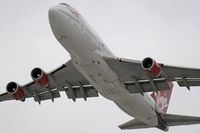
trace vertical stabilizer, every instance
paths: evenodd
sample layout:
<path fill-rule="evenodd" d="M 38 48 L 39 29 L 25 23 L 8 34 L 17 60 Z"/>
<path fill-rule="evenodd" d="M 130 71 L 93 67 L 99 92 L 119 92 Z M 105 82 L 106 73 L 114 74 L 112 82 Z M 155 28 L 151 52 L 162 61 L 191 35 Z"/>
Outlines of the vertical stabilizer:
<path fill-rule="evenodd" d="M 172 92 L 173 88 L 173 83 L 171 82 L 167 82 L 168 86 L 169 86 L 169 90 L 166 90 L 160 91 L 157 93 L 155 92 L 151 93 L 151 96 L 154 100 L 156 104 L 157 111 L 160 113 L 166 113 L 168 108 Z"/>

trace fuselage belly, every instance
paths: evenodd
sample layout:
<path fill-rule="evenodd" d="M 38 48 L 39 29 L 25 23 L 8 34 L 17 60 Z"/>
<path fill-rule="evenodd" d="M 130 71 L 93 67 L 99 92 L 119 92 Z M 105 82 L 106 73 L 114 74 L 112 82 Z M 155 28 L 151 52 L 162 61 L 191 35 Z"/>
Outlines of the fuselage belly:
<path fill-rule="evenodd" d="M 122 83 L 117 75 L 110 68 L 104 60 L 103 57 L 115 57 L 111 51 L 105 46 L 103 42 L 93 30 L 89 26 L 82 16 L 78 12 L 75 16 L 71 10 L 75 10 L 69 7 L 62 5 L 51 8 L 49 11 L 50 24 L 53 32 L 57 39 L 62 45 L 70 54 L 74 65 L 85 77 L 95 88 L 102 96 L 110 100 L 111 100 L 125 112 L 131 116 L 151 126 L 157 126 L 158 122 L 156 113 L 154 108 L 147 101 L 149 96 L 143 96 L 140 94 L 130 94 L 123 83 Z"/>

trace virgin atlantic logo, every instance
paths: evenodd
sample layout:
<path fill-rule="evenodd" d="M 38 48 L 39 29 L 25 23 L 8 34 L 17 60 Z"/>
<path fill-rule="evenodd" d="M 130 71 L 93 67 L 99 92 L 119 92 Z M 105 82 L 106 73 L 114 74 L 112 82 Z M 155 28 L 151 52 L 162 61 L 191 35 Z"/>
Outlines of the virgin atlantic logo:
<path fill-rule="evenodd" d="M 80 16 L 77 10 L 73 8 L 70 6 L 70 10 L 75 17 L 79 17 Z"/>

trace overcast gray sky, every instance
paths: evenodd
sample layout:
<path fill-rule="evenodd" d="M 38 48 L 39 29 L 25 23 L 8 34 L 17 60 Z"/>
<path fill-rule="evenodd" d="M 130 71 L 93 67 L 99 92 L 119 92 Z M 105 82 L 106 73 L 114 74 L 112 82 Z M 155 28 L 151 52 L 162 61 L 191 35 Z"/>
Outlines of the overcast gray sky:
<path fill-rule="evenodd" d="M 65 49 L 57 42 L 51 31 L 48 19 L 48 11 L 49 7 L 65 2 L 71 5 L 79 11 L 99 34 L 108 46 L 117 56 L 121 57 L 141 60 L 146 57 L 149 56 L 162 63 L 175 65 L 195 67 L 200 67 L 200 44 L 200 0 L 169 0 L 165 1 L 157 0 L 103 0 L 99 1 L 89 0 L 19 0 L 15 1 L 1 0 L 0 9 L 0 59 L 1 63 L 0 76 L 0 92 L 5 92 L 5 87 L 8 82 L 15 81 L 21 84 L 31 81 L 30 72 L 34 67 L 38 66 L 47 71 L 49 71 L 69 60 L 69 55 Z M 63 92 L 61 99 L 56 99 L 54 104 L 49 101 L 42 102 L 41 107 L 31 99 L 28 100 L 24 103 L 13 101 L 0 103 L 0 132 L 5 133 L 9 133 L 13 132 L 20 133 L 68 133 L 76 133 L 80 132 L 91 133 L 104 133 L 102 132 L 125 133 L 143 133 L 145 132 L 158 133 L 162 132 L 156 129 L 120 131 L 117 126 L 131 119 L 111 102 L 102 97 L 90 99 L 86 102 L 79 100 L 75 103 L 68 99 Z M 169 113 L 200 116 L 200 106 L 199 101 L 200 87 L 195 87 L 190 92 L 175 85 L 169 109 Z M 200 129 L 200 125 L 195 126 L 179 127 L 170 128 L 169 133 L 177 133 L 179 132 L 186 133 L 190 132 L 195 133 L 199 133 Z"/>

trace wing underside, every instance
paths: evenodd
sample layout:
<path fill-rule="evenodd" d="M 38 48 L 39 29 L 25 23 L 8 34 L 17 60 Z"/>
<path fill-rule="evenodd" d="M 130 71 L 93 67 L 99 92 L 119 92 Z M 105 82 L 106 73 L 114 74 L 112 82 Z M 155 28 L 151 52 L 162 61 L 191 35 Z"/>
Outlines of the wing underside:
<path fill-rule="evenodd" d="M 119 78 L 125 85 L 127 89 L 130 93 L 141 93 L 142 95 L 147 92 L 156 92 L 164 90 L 169 90 L 170 88 L 168 82 L 176 81 L 179 86 L 187 87 L 189 90 L 191 86 L 200 86 L 200 69 L 169 66 L 163 64 L 159 64 L 161 68 L 163 76 L 156 78 L 149 79 L 147 75 L 141 66 L 141 61 L 130 60 L 121 58 L 108 58 L 104 58 L 104 59 L 112 70 L 117 74 Z M 54 99 L 60 97 L 60 92 L 62 91 L 66 92 L 68 98 L 74 101 L 78 98 L 82 98 L 86 100 L 89 97 L 97 97 L 98 93 L 95 89 L 80 72 L 76 70 L 76 69 L 73 65 L 71 59 L 70 61 L 54 70 L 48 74 L 49 79 L 50 83 L 50 87 L 40 87 L 36 82 L 31 82 L 23 86 L 23 90 L 26 98 L 33 97 L 35 101 L 40 103 L 41 101 L 50 99 L 50 100 L 54 101 Z M 8 93 L 4 93 L 0 95 L 0 101 L 13 100 L 13 98 Z"/>
<path fill-rule="evenodd" d="M 156 78 L 152 78 L 152 81 L 148 79 L 148 77 L 146 73 L 142 67 L 141 66 L 141 61 L 132 60 L 120 58 L 105 58 L 105 60 L 113 71 L 118 75 L 121 81 L 122 81 L 129 86 L 128 89 L 132 93 L 140 92 L 144 91 L 145 92 L 149 92 L 164 90 L 168 90 L 169 88 L 166 82 L 173 82 L 171 81 L 177 82 L 179 86 L 183 87 L 187 87 L 189 90 L 191 86 L 200 86 L 200 69 L 194 68 L 178 67 L 174 66 L 170 66 L 162 64 L 159 64 L 161 69 L 161 72 L 162 76 Z"/>
<path fill-rule="evenodd" d="M 98 97 L 98 93 L 95 89 L 82 75 L 82 74 L 77 71 L 73 65 L 71 61 L 70 61 L 49 73 L 48 74 L 49 83 L 48 87 L 42 87 L 35 82 L 33 81 L 25 85 L 22 86 L 25 98 L 30 98 L 32 97 L 36 102 L 41 103 L 41 101 L 46 100 L 50 100 L 54 101 L 55 98 L 59 98 L 60 97 L 60 93 L 61 91 L 65 92 L 68 98 L 73 100 L 74 101 L 78 98 L 82 98 L 85 100 L 90 97 Z M 14 99 L 11 95 L 7 93 L 4 93 L 0 95 L 0 101 L 14 100 Z"/>

